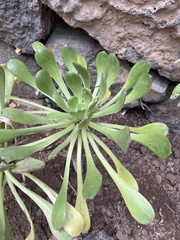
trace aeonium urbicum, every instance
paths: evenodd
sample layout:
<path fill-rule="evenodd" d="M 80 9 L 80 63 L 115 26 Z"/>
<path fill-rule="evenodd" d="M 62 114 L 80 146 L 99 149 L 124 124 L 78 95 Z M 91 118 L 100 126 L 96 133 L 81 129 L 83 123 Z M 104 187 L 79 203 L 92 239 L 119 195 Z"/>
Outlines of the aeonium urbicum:
<path fill-rule="evenodd" d="M 37 74 L 35 79 L 30 73 L 26 66 L 17 59 L 13 59 L 8 62 L 7 66 L 10 72 L 19 79 L 25 82 L 37 90 L 41 92 L 55 103 L 59 108 L 59 110 L 48 108 L 18 97 L 7 96 L 7 99 L 19 100 L 40 109 L 37 110 L 24 111 L 20 109 L 6 108 L 3 111 L 3 116 L 11 120 L 22 124 L 22 128 L 16 129 L 0 130 L 0 142 L 5 142 L 13 138 L 29 134 L 56 129 L 54 133 L 37 141 L 19 146 L 13 146 L 0 150 L 0 157 L 7 161 L 13 161 L 13 159 L 21 159 L 25 158 L 57 141 L 63 137 L 64 141 L 59 143 L 59 145 L 50 153 L 49 158 L 55 157 L 60 151 L 68 146 L 67 155 L 62 185 L 52 210 L 52 225 L 57 230 L 62 229 L 65 220 L 67 215 L 67 193 L 72 155 L 76 151 L 77 190 L 77 194 L 75 207 L 82 216 L 84 221 L 82 232 L 84 233 L 88 231 L 90 227 L 90 219 L 86 199 L 94 197 L 102 185 L 102 177 L 93 159 L 92 150 L 96 155 L 109 174 L 120 191 L 129 210 L 134 219 L 142 224 L 149 224 L 154 218 L 154 212 L 152 206 L 138 191 L 138 184 L 130 172 L 122 165 L 120 161 L 105 143 L 101 139 L 96 132 L 99 132 L 114 141 L 125 154 L 127 152 L 130 141 L 135 141 L 140 143 L 152 150 L 155 154 L 161 158 L 165 158 L 171 153 L 170 144 L 166 136 L 168 132 L 167 126 L 162 123 L 152 123 L 138 128 L 107 123 L 94 120 L 100 117 L 120 112 L 124 105 L 147 94 L 150 90 L 151 86 L 151 81 L 149 73 L 150 65 L 145 61 L 141 61 L 134 65 L 129 74 L 126 82 L 122 88 L 115 96 L 110 98 L 110 93 L 109 89 L 119 72 L 119 62 L 115 55 L 101 52 L 96 56 L 97 80 L 93 90 L 91 89 L 90 78 L 86 61 L 82 56 L 78 55 L 75 49 L 69 46 L 64 46 L 60 52 L 62 58 L 69 71 L 62 78 L 55 59 L 53 53 L 42 44 L 36 41 L 33 45 L 36 61 L 42 69 Z M 86 159 L 86 172 L 84 179 L 82 175 L 82 151 L 84 151 Z M 112 167 L 103 155 L 101 149 L 105 151 L 112 161 L 114 167 Z M 28 127 L 23 127 L 23 123 L 33 125 Z M 13 155 L 16 150 L 16 156 Z"/>

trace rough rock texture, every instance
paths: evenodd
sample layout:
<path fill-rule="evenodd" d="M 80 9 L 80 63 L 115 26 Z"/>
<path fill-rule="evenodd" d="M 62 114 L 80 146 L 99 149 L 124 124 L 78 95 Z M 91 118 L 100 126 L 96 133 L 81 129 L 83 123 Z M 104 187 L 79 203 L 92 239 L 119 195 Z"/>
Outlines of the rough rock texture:
<path fill-rule="evenodd" d="M 55 19 L 55 13 L 50 9 L 46 6 L 42 4 L 40 0 L 28 0 L 10 1 L 0 0 L 0 40 L 1 40 L 16 48 L 20 48 L 22 52 L 28 53 L 32 52 L 31 43 L 35 41 L 35 40 L 39 40 L 45 38 L 49 34 Z"/>
<path fill-rule="evenodd" d="M 120 59 L 125 59 L 133 63 L 146 58 L 151 64 L 151 68 L 158 69 L 159 73 L 169 79 L 175 81 L 180 81 L 180 64 L 173 64 L 180 56 L 180 18 L 179 14 L 180 10 L 180 1 L 176 0 L 159 0 L 158 2 L 155 0 L 150 1 L 146 0 L 131 0 L 127 1 L 107 0 L 67 0 L 69 1 L 61 0 L 40 0 L 51 8 L 65 20 L 70 26 L 82 28 L 90 34 L 93 38 L 97 39 L 104 48 L 117 54 Z"/>
<path fill-rule="evenodd" d="M 159 103 L 153 104 L 148 105 L 148 109 L 146 109 L 146 116 L 150 122 L 162 122 L 166 124 L 167 124 L 167 126 L 174 130 L 179 131 L 180 131 L 180 107 L 177 107 L 179 100 L 179 98 L 173 101 L 174 100 L 170 100 L 170 95 L 174 87 L 174 83 L 171 87 L 170 85 L 171 91 L 170 90 L 170 89 L 163 102 Z"/>

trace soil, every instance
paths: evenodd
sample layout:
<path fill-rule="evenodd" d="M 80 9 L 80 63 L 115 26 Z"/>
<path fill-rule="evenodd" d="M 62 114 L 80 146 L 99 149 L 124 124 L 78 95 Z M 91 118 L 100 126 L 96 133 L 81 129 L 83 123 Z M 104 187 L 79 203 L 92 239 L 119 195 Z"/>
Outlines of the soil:
<path fill-rule="evenodd" d="M 88 234 L 79 237 L 76 239 L 86 239 L 89 234 L 93 232 L 103 232 L 108 236 L 100 239 L 123 240 L 176 240 L 180 239 L 180 146 L 180 133 L 170 130 L 169 137 L 172 147 L 172 153 L 169 158 L 162 160 L 157 157 L 149 150 L 143 146 L 133 142 L 131 143 L 127 154 L 123 154 L 112 141 L 105 139 L 110 148 L 135 177 L 139 185 L 140 191 L 148 200 L 152 205 L 155 211 L 155 219 L 150 225 L 140 225 L 131 217 L 121 196 L 115 185 L 103 167 L 95 156 L 94 157 L 96 163 L 103 176 L 103 184 L 100 190 L 94 199 L 88 201 L 91 218 L 91 228 Z M 49 185 L 58 192 L 62 182 L 63 169 L 65 161 L 65 157 L 62 153 L 55 159 L 47 161 L 48 151 L 41 151 L 37 157 L 43 159 L 46 163 L 46 167 L 34 174 Z M 29 226 L 25 216 L 11 195 L 7 194 L 5 203 L 9 221 L 14 235 L 14 240 L 24 240 L 28 234 Z M 46 220 L 41 211 L 26 195 L 20 193 L 33 219 L 35 227 L 37 240 L 48 240 L 53 239 L 48 227 Z M 142 111 L 138 109 L 134 109 L 128 111 L 124 116 L 117 114 L 104 119 L 105 121 L 128 125 L 141 126 L 148 123 Z M 73 167 L 71 168 L 70 183 L 68 197 L 69 202 L 74 203 L 76 195 L 74 190 L 76 187 L 76 173 Z M 39 194 L 45 197 L 42 191 L 30 181 L 27 181 L 26 185 Z M 87 238 L 91 240 L 96 238 Z"/>

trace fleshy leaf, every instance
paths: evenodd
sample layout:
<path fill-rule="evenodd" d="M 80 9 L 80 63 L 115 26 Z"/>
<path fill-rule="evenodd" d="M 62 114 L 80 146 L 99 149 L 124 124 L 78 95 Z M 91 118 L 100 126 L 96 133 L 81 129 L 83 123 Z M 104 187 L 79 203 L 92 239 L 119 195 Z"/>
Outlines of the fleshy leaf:
<path fill-rule="evenodd" d="M 178 84 L 173 90 L 171 95 L 170 98 L 172 100 L 173 100 L 177 99 L 180 95 L 180 84 Z"/>
<path fill-rule="evenodd" d="M 63 61 L 69 70 L 70 71 L 76 73 L 77 73 L 77 71 L 73 65 L 73 62 L 77 62 L 77 53 L 75 49 L 73 47 L 69 46 L 65 46 L 61 49 L 60 53 Z"/>
<path fill-rule="evenodd" d="M 0 115 L 2 110 L 4 108 L 5 100 L 5 75 L 4 71 L 2 67 L 0 67 L 0 87 L 1 85 L 0 90 Z"/>
<path fill-rule="evenodd" d="M 17 59 L 10 59 L 7 64 L 7 67 L 11 73 L 19 79 L 36 89 L 37 89 L 36 85 L 35 80 L 28 69 L 27 68 L 24 64 L 24 63 Z"/>
<path fill-rule="evenodd" d="M 64 230 L 72 237 L 78 237 L 76 236 L 80 235 L 84 228 L 84 222 L 83 218 L 79 212 L 69 204 L 67 204 L 66 207 L 66 216 L 63 225 Z"/>
<path fill-rule="evenodd" d="M 48 72 L 46 72 L 48 71 L 44 69 L 42 70 L 41 70 L 37 73 L 36 78 L 36 84 L 39 90 L 47 96 L 51 98 L 53 101 L 53 95 L 56 90 L 56 89 L 52 80 Z"/>
<path fill-rule="evenodd" d="M 135 133 L 144 134 L 156 133 L 165 135 L 165 137 L 168 133 L 168 128 L 166 124 L 158 122 L 154 122 L 156 123 L 151 123 L 141 127 L 130 127 L 130 131 Z"/>
<path fill-rule="evenodd" d="M 37 116 L 27 113 L 26 112 L 19 109 L 11 108 L 4 108 L 3 112 L 3 116 L 7 117 L 13 121 L 18 123 L 27 124 L 40 124 L 47 123 L 49 120 L 45 117 Z"/>
<path fill-rule="evenodd" d="M 81 76 L 83 80 L 84 86 L 84 87 L 89 89 L 90 87 L 90 76 L 88 70 L 79 64 L 75 62 L 73 62 L 74 67 L 76 68 L 78 72 Z"/>
<path fill-rule="evenodd" d="M 93 160 L 90 150 L 85 130 L 82 130 L 82 136 L 84 147 L 86 158 L 87 168 L 86 175 L 83 188 L 83 197 L 86 198 L 92 198 L 96 195 L 100 188 L 102 184 L 102 176 L 98 169 L 96 167 Z"/>
<path fill-rule="evenodd" d="M 129 128 L 127 127 L 125 127 L 121 130 L 116 130 L 112 128 L 106 128 L 100 124 L 92 122 L 91 123 L 90 121 L 89 126 L 100 132 L 111 139 L 118 144 L 118 145 L 124 153 L 126 153 L 128 148 L 130 139 Z"/>
<path fill-rule="evenodd" d="M 135 220 L 141 224 L 148 224 L 152 222 L 154 218 L 154 211 L 151 205 L 139 192 L 135 190 L 126 183 L 115 171 L 110 165 L 107 161 L 102 154 L 91 136 L 91 134 L 88 134 L 88 137 L 91 144 L 95 153 L 96 153 L 99 159 L 113 180 L 121 193 L 123 197 L 127 207 L 129 210 L 132 216 Z"/>
<path fill-rule="evenodd" d="M 62 91 L 66 97 L 67 98 L 69 98 L 70 95 L 64 82 L 60 74 L 57 63 L 53 54 L 51 51 L 45 48 L 41 48 L 37 50 L 35 54 L 35 58 L 37 62 L 42 68 L 47 70 L 51 77 L 55 80 Z"/>
<path fill-rule="evenodd" d="M 91 133 L 91 136 L 92 134 L 94 140 L 101 146 L 110 157 L 114 163 L 115 164 L 116 170 L 119 176 L 130 186 L 137 191 L 139 190 L 137 182 L 130 172 L 122 165 L 120 161 L 108 147 L 94 134 Z"/>
<path fill-rule="evenodd" d="M 94 113 L 93 118 L 95 118 L 107 115 L 113 114 L 118 112 L 122 110 L 120 109 L 122 109 L 124 105 L 125 95 L 125 90 L 123 89 L 122 88 L 121 93 L 118 99 L 115 103 L 108 107 L 104 108 L 101 111 L 101 107 L 99 110 L 98 108 L 98 111 Z"/>
<path fill-rule="evenodd" d="M 70 111 L 69 110 L 69 108 L 66 101 L 65 100 L 60 94 L 57 90 L 55 93 L 54 91 L 53 98 L 54 100 L 58 106 L 66 112 Z"/>
<path fill-rule="evenodd" d="M 44 168 L 45 164 L 44 161 L 39 160 L 31 157 L 30 157 L 28 158 L 27 158 L 16 163 L 15 167 L 11 170 L 11 172 L 16 173 L 24 173 L 36 171 L 41 169 Z"/>
<path fill-rule="evenodd" d="M 8 164 L 2 164 L 1 162 L 0 167 L 0 172 L 4 172 L 3 171 L 11 169 L 15 167 L 15 164 L 14 163 Z"/>
<path fill-rule="evenodd" d="M 143 73 L 139 78 L 135 84 L 135 85 L 131 92 L 126 96 L 125 103 L 126 104 L 140 98 L 145 95 L 150 91 L 151 87 L 151 78 L 149 74 L 145 73 Z"/>
<path fill-rule="evenodd" d="M 84 88 L 83 89 L 83 96 L 84 104 L 88 104 L 87 105 L 91 103 L 92 101 L 92 95 L 90 91 L 88 90 L 90 89 Z"/>
<path fill-rule="evenodd" d="M 101 78 L 99 89 L 98 96 L 97 95 L 98 99 L 98 102 L 100 102 L 103 98 L 106 93 L 107 88 L 107 84 L 103 75 L 102 73 Z"/>
<path fill-rule="evenodd" d="M 109 88 L 112 84 L 117 76 L 119 72 L 120 67 L 119 62 L 119 61 L 115 55 L 116 54 L 109 54 L 108 59 L 108 76 L 106 82 L 107 80 L 107 88 Z"/>
<path fill-rule="evenodd" d="M 36 41 L 32 43 L 32 47 L 35 52 L 39 49 L 42 49 L 45 48 L 43 49 L 47 48 L 40 42 Z"/>
<path fill-rule="evenodd" d="M 80 103 L 82 100 L 82 80 L 79 75 L 76 75 L 78 74 L 71 72 L 67 72 L 69 73 L 66 73 L 64 77 L 67 83 L 74 95 L 78 97 Z"/>
<path fill-rule="evenodd" d="M 76 109 L 78 104 L 78 97 L 76 96 L 71 97 L 68 101 L 68 106 L 72 109 Z"/>
<path fill-rule="evenodd" d="M 146 61 L 141 61 L 137 63 L 132 67 L 132 68 L 129 73 L 128 77 L 124 86 L 125 90 L 128 91 L 134 84 L 135 86 L 135 84 L 139 78 L 143 73 L 148 73 L 150 69 L 150 64 Z"/>
<path fill-rule="evenodd" d="M 149 134 L 130 134 L 130 139 L 134 141 L 138 142 L 143 145 L 150 149 L 152 151 L 159 157 L 163 159 L 167 157 L 171 154 L 171 146 L 169 140 L 162 134 L 156 133 L 153 133 Z"/>
<path fill-rule="evenodd" d="M 87 63 L 85 58 L 83 57 L 85 56 L 77 55 L 77 63 L 79 64 L 86 69 L 87 69 Z M 73 65 L 74 65 L 74 64 L 73 63 Z"/>

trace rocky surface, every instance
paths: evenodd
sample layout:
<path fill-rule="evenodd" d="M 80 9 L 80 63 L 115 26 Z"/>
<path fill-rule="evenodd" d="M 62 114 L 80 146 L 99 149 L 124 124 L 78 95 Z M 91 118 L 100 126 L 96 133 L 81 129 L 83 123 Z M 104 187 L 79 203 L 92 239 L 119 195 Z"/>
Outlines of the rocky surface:
<path fill-rule="evenodd" d="M 105 49 L 116 53 L 120 59 L 125 59 L 133 63 L 143 59 L 149 60 L 152 69 L 157 69 L 160 74 L 173 81 L 180 81 L 180 64 L 173 63 L 180 57 L 179 48 L 180 50 L 180 43 L 179 39 L 180 35 L 180 19 L 179 15 L 180 7 L 180 2 L 175 0 L 162 0 L 158 1 L 136 0 L 125 1 L 107 0 L 87 0 L 89 1 L 79 0 L 60 1 L 54 0 L 40 0 L 45 4 L 55 11 L 58 14 L 70 25 L 76 28 L 78 27 L 82 28 L 95 39 L 97 39 Z"/>
<path fill-rule="evenodd" d="M 45 39 L 50 32 L 54 23 L 56 17 L 54 12 L 46 6 L 42 4 L 40 0 L 30 0 L 8 1 L 0 0 L 0 40 L 1 40 L 16 48 L 18 48 L 23 52 L 28 53 L 32 53 L 31 43 L 36 40 Z"/>

